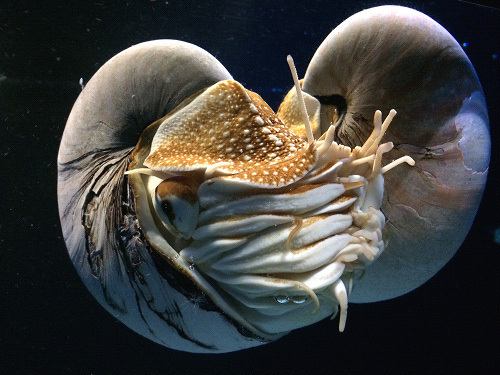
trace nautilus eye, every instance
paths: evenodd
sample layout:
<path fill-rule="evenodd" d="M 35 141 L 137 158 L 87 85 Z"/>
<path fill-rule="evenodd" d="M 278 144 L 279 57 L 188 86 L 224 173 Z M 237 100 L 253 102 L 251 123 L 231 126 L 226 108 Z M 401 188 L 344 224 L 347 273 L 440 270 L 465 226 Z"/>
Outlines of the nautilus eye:
<path fill-rule="evenodd" d="M 177 179 L 168 179 L 160 182 L 154 190 L 154 197 L 152 200 L 155 211 L 167 230 L 171 231 L 181 238 L 191 238 L 192 234 L 196 227 L 199 210 L 199 206 L 196 194 L 189 186 L 189 181 L 184 181 Z"/>
<path fill-rule="evenodd" d="M 59 173 L 58 194 L 63 234 L 72 260 L 89 290 L 109 312 L 140 334 L 167 347 L 192 352 L 228 352 L 255 346 L 277 339 L 293 330 L 336 315 L 340 332 L 346 328 L 348 301 L 374 301 L 398 296 L 420 286 L 452 256 L 470 226 L 484 186 L 489 160 L 488 120 L 481 88 L 472 66 L 456 41 L 440 26 L 423 14 L 403 7 L 388 6 L 366 10 L 345 21 L 327 37 L 314 56 L 303 80 L 299 81 L 290 57 L 294 86 L 276 113 L 259 95 L 239 84 L 213 56 L 191 44 L 170 40 L 146 42 L 127 49 L 107 62 L 84 87 L 68 119 L 58 158 Z"/>

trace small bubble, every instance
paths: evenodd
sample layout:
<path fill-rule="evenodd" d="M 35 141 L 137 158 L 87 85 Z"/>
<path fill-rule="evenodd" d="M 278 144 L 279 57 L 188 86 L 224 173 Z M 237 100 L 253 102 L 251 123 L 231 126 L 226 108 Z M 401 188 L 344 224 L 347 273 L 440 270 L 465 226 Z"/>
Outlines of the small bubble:
<path fill-rule="evenodd" d="M 286 296 L 275 296 L 276 303 L 277 302 L 281 304 L 284 304 L 289 302 L 289 298 Z"/>
<path fill-rule="evenodd" d="M 462 45 L 463 47 L 467 47 L 468 46 L 468 42 L 463 42 Z"/>
<path fill-rule="evenodd" d="M 498 54 L 497 53 L 493 53 L 495 54 L 492 54 L 492 59 L 497 59 L 498 58 Z"/>
<path fill-rule="evenodd" d="M 306 296 L 297 296 L 289 297 L 289 300 L 296 304 L 302 304 L 306 302 L 308 298 L 307 294 Z"/>

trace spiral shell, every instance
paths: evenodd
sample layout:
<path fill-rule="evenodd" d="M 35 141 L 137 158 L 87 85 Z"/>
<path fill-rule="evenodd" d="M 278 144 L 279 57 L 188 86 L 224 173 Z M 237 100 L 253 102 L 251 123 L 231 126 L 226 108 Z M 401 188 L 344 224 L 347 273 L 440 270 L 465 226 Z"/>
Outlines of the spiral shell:
<path fill-rule="evenodd" d="M 316 52 L 301 84 L 308 114 L 301 109 L 300 90 L 290 92 L 276 115 L 260 96 L 239 85 L 213 56 L 195 45 L 173 40 L 150 41 L 131 47 L 109 60 L 84 87 L 67 121 L 58 156 L 58 202 L 63 234 L 72 261 L 89 291 L 114 316 L 141 335 L 170 348 L 193 352 L 231 352 L 278 339 L 289 331 L 313 323 L 340 311 L 339 329 L 345 328 L 347 301 L 365 302 L 392 298 L 416 288 L 438 271 L 454 254 L 469 229 L 481 197 L 489 162 L 488 120 L 481 87 L 470 62 L 454 39 L 440 25 L 421 13 L 406 8 L 389 6 L 363 11 L 345 21 L 331 33 Z"/>

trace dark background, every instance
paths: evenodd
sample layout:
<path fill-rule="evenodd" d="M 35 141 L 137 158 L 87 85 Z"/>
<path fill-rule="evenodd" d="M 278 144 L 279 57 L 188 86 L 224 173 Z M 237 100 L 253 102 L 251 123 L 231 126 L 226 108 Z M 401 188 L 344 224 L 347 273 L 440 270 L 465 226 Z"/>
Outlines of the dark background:
<path fill-rule="evenodd" d="M 248 88 L 261 94 L 275 110 L 292 82 L 285 58 L 292 53 L 301 77 L 315 50 L 332 29 L 347 17 L 365 8 L 385 3 L 377 1 L 147 1 L 111 2 L 99 1 L 2 1 L 0 8 L 0 372 L 5 373 L 74 373 L 97 374 L 124 373 L 288 373 L 457 373 L 498 368 L 499 300 L 498 252 L 500 247 L 494 238 L 495 230 L 500 226 L 499 203 L 496 184 L 499 178 L 499 116 L 500 10 L 462 1 L 398 2 L 428 14 L 449 30 L 464 47 L 476 69 L 486 94 L 492 131 L 492 158 L 487 189 L 475 223 L 464 244 L 447 266 L 422 287 L 398 299 L 372 304 L 350 305 L 346 332 L 339 335 L 337 322 L 324 321 L 292 333 L 277 342 L 237 353 L 218 355 L 196 355 L 170 350 L 138 336 L 104 311 L 86 290 L 70 263 L 61 235 L 56 203 L 56 156 L 65 121 L 80 90 L 79 79 L 87 81 L 100 66 L 119 51 L 142 41 L 163 38 L 179 39 L 199 45 L 219 59 L 235 78 Z"/>

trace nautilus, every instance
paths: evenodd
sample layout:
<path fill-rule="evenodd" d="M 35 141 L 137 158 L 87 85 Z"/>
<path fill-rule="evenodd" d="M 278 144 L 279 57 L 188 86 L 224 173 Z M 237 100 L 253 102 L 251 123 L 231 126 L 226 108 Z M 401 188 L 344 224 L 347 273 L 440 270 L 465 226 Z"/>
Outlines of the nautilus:
<path fill-rule="evenodd" d="M 372 302 L 398 297 L 422 285 L 445 265 L 465 238 L 477 211 L 487 176 L 490 151 L 489 125 L 484 96 L 474 68 L 456 40 L 437 22 L 415 10 L 397 6 L 382 6 L 356 13 L 334 29 L 317 49 L 302 80 L 297 78 L 290 58 L 294 85 L 275 113 L 257 93 L 244 89 L 212 55 L 197 46 L 177 40 L 155 40 L 132 46 L 106 62 L 82 90 L 68 118 L 58 154 L 58 202 L 63 235 L 73 264 L 90 292 L 107 311 L 136 332 L 166 347 L 191 352 L 230 352 L 274 341 L 291 331 L 337 315 L 339 330 L 345 329 L 348 302 Z"/>

